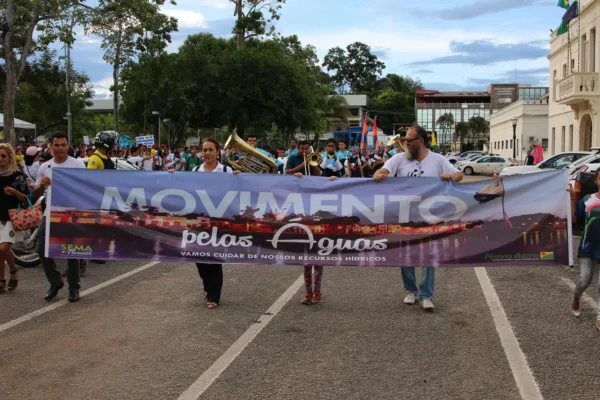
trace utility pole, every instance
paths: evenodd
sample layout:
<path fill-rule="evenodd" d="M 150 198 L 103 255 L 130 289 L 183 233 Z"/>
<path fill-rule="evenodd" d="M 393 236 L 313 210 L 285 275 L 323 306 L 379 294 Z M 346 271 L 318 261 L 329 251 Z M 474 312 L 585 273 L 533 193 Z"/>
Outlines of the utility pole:
<path fill-rule="evenodd" d="M 65 82 L 67 102 L 67 113 L 66 113 L 68 129 L 68 141 L 71 145 L 72 141 L 72 116 L 71 103 L 70 80 L 71 56 L 71 38 L 69 37 L 65 42 L 65 56 L 66 60 L 65 71 Z M 69 27 L 70 29 L 70 34 L 72 37 L 72 32 L 74 27 L 75 21 L 75 15 L 76 11 L 74 8 L 71 15 L 71 19 Z"/>

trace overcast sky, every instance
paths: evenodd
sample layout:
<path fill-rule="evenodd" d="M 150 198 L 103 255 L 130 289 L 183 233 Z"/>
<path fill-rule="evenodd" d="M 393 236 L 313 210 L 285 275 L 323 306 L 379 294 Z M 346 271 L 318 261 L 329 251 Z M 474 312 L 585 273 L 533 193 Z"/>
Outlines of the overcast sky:
<path fill-rule="evenodd" d="M 288 0 L 282 10 L 282 16 L 276 27 L 284 35 L 297 34 L 303 44 L 314 44 L 321 60 L 329 49 L 336 46 L 344 47 L 356 41 L 367 43 L 387 66 L 385 73 L 395 73 L 420 78 L 427 89 L 450 90 L 485 90 L 489 83 L 515 82 L 547 85 L 549 74 L 547 58 L 550 30 L 557 27 L 565 10 L 557 7 L 556 0 L 413 0 Z M 176 51 L 187 35 L 200 32 L 210 32 L 217 36 L 230 36 L 233 23 L 233 6 L 229 0 L 177 0 L 178 5 L 165 7 L 164 12 L 179 19 L 179 32 L 174 33 L 170 51 Z M 110 96 L 111 67 L 103 62 L 100 42 L 97 38 L 80 36 L 73 52 L 75 66 L 89 75 L 95 87 L 97 97 Z"/>

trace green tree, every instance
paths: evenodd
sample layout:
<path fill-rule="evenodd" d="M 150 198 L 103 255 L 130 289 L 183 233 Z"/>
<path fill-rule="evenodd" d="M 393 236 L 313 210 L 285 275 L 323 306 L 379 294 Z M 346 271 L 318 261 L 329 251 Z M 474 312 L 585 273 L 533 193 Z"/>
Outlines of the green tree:
<path fill-rule="evenodd" d="M 454 117 L 452 113 L 445 113 L 440 116 L 436 122 L 436 124 L 440 127 L 442 131 L 442 135 L 438 135 L 437 139 L 439 140 L 440 136 L 446 138 L 449 133 L 451 132 L 451 128 L 454 124 Z M 443 143 L 439 143 L 440 147 L 444 147 L 448 144 L 445 142 Z"/>
<path fill-rule="evenodd" d="M 384 77 L 378 80 L 376 86 L 377 90 L 390 91 L 398 92 L 410 95 L 414 97 L 417 90 L 421 90 L 424 88 L 422 82 L 418 79 L 414 81 L 411 77 L 398 75 L 399 74 L 388 74 Z"/>
<path fill-rule="evenodd" d="M 5 140 L 14 146 L 16 142 L 14 131 L 15 105 L 18 84 L 24 72 L 27 59 L 34 54 L 36 50 L 55 40 L 61 27 L 57 21 L 73 6 L 81 3 L 81 0 L 0 0 L 0 38 L 1 46 L 0 57 L 5 61 L 5 80 L 3 109 L 4 113 L 4 124 Z"/>
<path fill-rule="evenodd" d="M 369 112 L 373 116 L 377 115 L 378 119 L 377 126 L 387 133 L 391 133 L 394 129 L 394 124 L 399 123 L 413 123 L 415 119 L 414 102 L 414 95 L 395 91 L 389 91 L 374 91 L 372 95 L 373 105 L 373 110 Z"/>
<path fill-rule="evenodd" d="M 286 0 L 228 0 L 235 5 L 234 15 L 237 19 L 232 33 L 237 37 L 237 49 L 245 48 L 247 39 L 254 37 L 258 37 L 267 34 L 273 34 L 275 30 L 274 26 L 267 27 L 272 21 L 280 19 L 280 11 Z"/>
<path fill-rule="evenodd" d="M 463 151 L 464 141 L 467 136 L 469 133 L 469 126 L 468 122 L 458 122 L 455 126 L 455 133 L 456 137 L 458 137 L 460 141 L 460 146 L 461 152 Z"/>
<path fill-rule="evenodd" d="M 103 60 L 113 66 L 113 83 L 112 90 L 114 94 L 113 114 L 115 130 L 119 129 L 120 71 L 125 64 L 141 53 L 146 51 L 149 46 L 163 50 L 171 39 L 171 32 L 177 31 L 177 20 L 161 13 L 160 9 L 168 0 L 122 0 L 118 1 L 106 0 L 99 0 L 98 6 L 92 15 L 86 30 L 102 38 L 102 48 L 104 52 Z M 169 0 L 169 4 L 176 4 L 173 0 Z"/>
<path fill-rule="evenodd" d="M 469 132 L 472 138 L 471 143 L 475 142 L 477 140 L 478 149 L 483 149 L 483 143 L 489 143 L 490 123 L 484 118 L 480 116 L 475 116 L 470 118 L 468 122 L 469 126 Z"/>
<path fill-rule="evenodd" d="M 44 50 L 31 62 L 26 63 L 15 99 L 15 110 L 19 117 L 36 124 L 39 134 L 47 131 L 65 127 L 64 117 L 67 111 L 66 98 L 70 98 L 72 103 L 72 115 L 75 120 L 85 113 L 85 107 L 89 104 L 88 102 L 93 96 L 93 90 L 89 82 L 89 77 L 83 73 L 74 69 L 68 77 L 68 84 L 64 85 L 67 78 L 66 65 L 60 63 L 55 51 Z M 0 79 L 5 77 L 5 66 L 0 66 Z M 0 82 L 0 91 L 4 90 L 4 85 Z"/>
<path fill-rule="evenodd" d="M 343 94 L 348 92 L 356 94 L 366 93 L 374 89 L 378 78 L 385 67 L 384 63 L 379 61 L 376 55 L 371 52 L 371 49 L 367 44 L 356 42 L 347 46 L 345 50 L 339 47 L 331 48 L 324 59 L 323 66 L 329 71 L 335 71 L 331 78 L 331 82 L 338 94 Z"/>

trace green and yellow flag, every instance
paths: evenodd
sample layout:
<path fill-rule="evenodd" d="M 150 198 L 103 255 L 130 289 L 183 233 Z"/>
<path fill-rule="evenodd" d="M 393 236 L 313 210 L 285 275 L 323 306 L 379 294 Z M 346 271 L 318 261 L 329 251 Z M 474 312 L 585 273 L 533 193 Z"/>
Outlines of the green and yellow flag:
<path fill-rule="evenodd" d="M 563 22 L 561 22 L 561 23 L 557 29 L 556 31 L 556 35 L 558 36 L 560 35 L 568 32 L 568 25 L 567 25 Z"/>
<path fill-rule="evenodd" d="M 558 2 L 557 6 L 562 8 L 567 9 L 570 7 L 570 1 L 568 0 L 558 0 Z"/>

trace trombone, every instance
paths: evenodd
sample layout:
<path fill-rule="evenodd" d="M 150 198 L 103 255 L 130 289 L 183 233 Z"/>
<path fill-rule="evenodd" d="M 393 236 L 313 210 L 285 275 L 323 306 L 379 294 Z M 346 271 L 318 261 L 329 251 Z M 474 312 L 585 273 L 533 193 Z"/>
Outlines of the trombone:
<path fill-rule="evenodd" d="M 314 150 L 312 146 L 310 148 L 310 153 L 308 156 L 304 155 L 304 174 L 310 176 L 311 174 L 311 168 L 320 166 L 323 161 L 322 155 L 314 151 Z"/>

